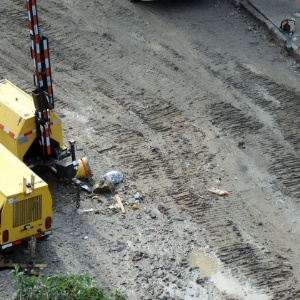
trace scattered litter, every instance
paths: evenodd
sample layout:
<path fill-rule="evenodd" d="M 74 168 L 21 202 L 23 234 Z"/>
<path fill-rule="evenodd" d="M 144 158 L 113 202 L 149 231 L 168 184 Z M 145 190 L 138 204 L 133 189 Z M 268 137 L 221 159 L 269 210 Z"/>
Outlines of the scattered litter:
<path fill-rule="evenodd" d="M 189 260 L 185 258 L 184 258 L 180 261 L 180 265 L 183 266 L 187 266 L 189 264 Z"/>
<path fill-rule="evenodd" d="M 160 206 L 159 204 L 158 209 L 161 213 L 161 214 L 166 215 L 168 215 L 168 212 L 169 208 L 167 208 L 161 205 Z"/>
<path fill-rule="evenodd" d="M 137 254 L 132 257 L 132 261 L 138 261 L 145 257 L 146 257 L 145 253 L 139 252 Z"/>
<path fill-rule="evenodd" d="M 89 165 L 88 159 L 85 157 L 78 159 L 78 168 L 76 174 L 76 178 L 88 178 L 93 176 L 93 174 Z"/>
<path fill-rule="evenodd" d="M 89 209 L 77 209 L 76 213 L 77 212 L 79 214 L 80 214 L 87 212 L 91 212 L 95 210 L 92 208 Z"/>
<path fill-rule="evenodd" d="M 100 193 L 111 192 L 111 188 L 109 184 L 104 180 L 101 180 L 97 185 L 96 183 L 94 187 L 93 188 L 93 193 L 97 193 L 98 194 Z"/>
<path fill-rule="evenodd" d="M 124 212 L 125 214 L 125 210 L 121 200 L 120 196 L 116 194 L 115 196 L 115 200 L 116 199 L 119 206 L 123 214 Z"/>
<path fill-rule="evenodd" d="M 112 210 L 116 210 L 117 208 L 117 206 L 112 205 L 108 207 L 108 208 Z"/>
<path fill-rule="evenodd" d="M 84 239 L 87 240 L 88 238 L 88 236 L 84 236 L 83 240 Z"/>
<path fill-rule="evenodd" d="M 220 196 L 228 195 L 228 192 L 227 191 L 214 188 L 210 189 L 209 191 Z"/>
<path fill-rule="evenodd" d="M 241 149 L 245 149 L 246 147 L 245 146 L 245 142 L 241 141 L 243 142 L 239 142 L 238 144 L 238 148 Z"/>
<path fill-rule="evenodd" d="M 82 188 L 85 192 L 89 193 L 92 193 L 92 190 L 85 184 L 76 178 L 72 178 L 72 180 L 76 185 L 81 187 L 81 190 Z"/>
<path fill-rule="evenodd" d="M 132 207 L 132 209 L 138 209 L 139 208 L 138 204 L 133 204 Z"/>
<path fill-rule="evenodd" d="M 137 199 L 144 199 L 145 196 L 144 195 L 139 193 L 138 191 L 135 195 L 134 193 L 134 198 Z"/>
<path fill-rule="evenodd" d="M 111 171 L 109 172 L 104 175 L 104 179 L 110 182 L 112 182 L 116 184 L 122 182 L 123 180 L 123 174 L 121 172 L 117 171 Z"/>
<path fill-rule="evenodd" d="M 136 184 L 132 184 L 129 186 L 133 189 L 137 189 L 137 185 Z"/>
<path fill-rule="evenodd" d="M 40 272 L 37 272 L 30 268 L 30 269 L 25 268 L 23 272 L 23 275 L 34 276 L 32 275 L 37 276 L 41 275 L 40 274 Z"/>

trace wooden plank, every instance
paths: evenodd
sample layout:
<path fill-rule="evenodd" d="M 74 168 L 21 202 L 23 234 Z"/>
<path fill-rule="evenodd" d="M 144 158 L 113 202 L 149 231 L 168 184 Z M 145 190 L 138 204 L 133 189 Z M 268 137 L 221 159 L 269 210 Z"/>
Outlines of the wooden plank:
<path fill-rule="evenodd" d="M 37 264 L 21 263 L 4 262 L 0 262 L 0 268 L 16 268 L 14 267 L 18 266 L 23 269 L 24 268 L 45 268 L 49 265 L 45 264 Z"/>
<path fill-rule="evenodd" d="M 125 213 L 125 210 L 121 200 L 119 196 L 119 195 L 116 194 L 115 197 L 116 200 L 119 205 L 122 212 L 123 213 Z"/>

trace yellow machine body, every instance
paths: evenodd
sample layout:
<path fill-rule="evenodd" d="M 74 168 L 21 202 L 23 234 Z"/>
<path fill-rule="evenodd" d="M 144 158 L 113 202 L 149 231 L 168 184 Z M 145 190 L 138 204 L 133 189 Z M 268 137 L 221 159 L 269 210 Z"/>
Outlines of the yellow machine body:
<path fill-rule="evenodd" d="M 37 137 L 35 109 L 34 103 L 32 97 L 7 80 L 2 80 L 0 83 L 0 142 L 17 157 L 22 161 L 29 148 Z M 62 126 L 62 122 L 54 112 L 50 110 L 50 120 L 51 138 L 57 142 L 62 150 L 66 148 L 63 144 Z"/>
<path fill-rule="evenodd" d="M 0 249 L 2 250 L 20 244 L 24 241 L 32 237 L 39 238 L 51 234 L 52 212 L 52 198 L 47 184 L 22 162 L 0 143 L 0 164 L 1 168 L 0 177 L 0 211 L 1 215 L 0 222 Z"/>

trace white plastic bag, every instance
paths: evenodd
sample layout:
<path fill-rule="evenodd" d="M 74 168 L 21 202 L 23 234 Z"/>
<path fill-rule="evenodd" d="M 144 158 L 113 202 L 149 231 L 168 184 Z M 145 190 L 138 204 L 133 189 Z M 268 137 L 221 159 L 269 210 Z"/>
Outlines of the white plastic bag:
<path fill-rule="evenodd" d="M 104 178 L 105 180 L 116 184 L 122 182 L 123 180 L 123 174 L 121 172 L 117 171 L 111 171 L 107 173 L 104 176 Z"/>

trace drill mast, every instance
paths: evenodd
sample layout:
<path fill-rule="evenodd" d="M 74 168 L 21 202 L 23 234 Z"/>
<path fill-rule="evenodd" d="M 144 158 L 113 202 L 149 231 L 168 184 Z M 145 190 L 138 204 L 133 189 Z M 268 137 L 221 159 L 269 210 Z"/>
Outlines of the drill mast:
<path fill-rule="evenodd" d="M 31 41 L 31 55 L 33 62 L 33 74 L 35 89 L 32 93 L 33 98 L 36 111 L 37 132 L 39 137 L 40 146 L 42 147 L 43 153 L 45 159 L 52 154 L 50 135 L 50 110 L 54 108 L 54 102 L 52 86 L 51 71 L 48 38 L 40 33 L 37 10 L 36 0 L 26 0 L 26 5 L 28 13 L 28 19 Z"/>

